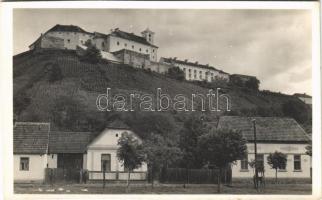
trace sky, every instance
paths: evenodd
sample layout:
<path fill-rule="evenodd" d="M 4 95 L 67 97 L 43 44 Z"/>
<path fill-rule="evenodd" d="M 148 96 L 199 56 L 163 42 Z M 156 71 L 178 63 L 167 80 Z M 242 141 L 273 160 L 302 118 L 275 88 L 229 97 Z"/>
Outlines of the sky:
<path fill-rule="evenodd" d="M 28 46 L 41 35 L 56 24 L 77 25 L 89 32 L 95 32 L 110 33 L 111 29 L 117 28 L 129 32 L 133 32 L 138 35 L 147 28 L 155 32 L 155 43 L 159 48 L 157 57 L 176 57 L 180 59 L 187 59 L 193 62 L 197 61 L 201 64 L 208 64 L 231 74 L 243 74 L 256 76 L 261 81 L 260 88 L 289 94 L 298 93 L 312 94 L 312 81 L 311 72 L 312 66 L 311 45 L 312 41 L 311 12 L 307 10 L 231 10 L 209 9 L 204 10 L 170 9 L 60 9 L 15 9 L 13 17 L 13 37 L 14 55 L 28 50 Z"/>

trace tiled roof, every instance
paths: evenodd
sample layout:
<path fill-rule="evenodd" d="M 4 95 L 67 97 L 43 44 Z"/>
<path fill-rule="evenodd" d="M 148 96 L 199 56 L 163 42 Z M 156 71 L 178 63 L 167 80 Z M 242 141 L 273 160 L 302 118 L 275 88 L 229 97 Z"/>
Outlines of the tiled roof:
<path fill-rule="evenodd" d="M 308 95 L 304 93 L 305 94 L 298 93 L 294 93 L 294 96 L 298 97 L 311 98 L 313 97 L 309 95 Z"/>
<path fill-rule="evenodd" d="M 117 119 L 113 121 L 107 125 L 107 128 L 116 129 L 129 129 L 131 128 L 122 121 L 118 119 Z"/>
<path fill-rule="evenodd" d="M 94 38 L 106 38 L 108 35 L 101 33 L 98 32 L 94 32 Z"/>
<path fill-rule="evenodd" d="M 46 154 L 47 152 L 48 145 L 48 141 L 50 129 L 50 125 L 49 123 L 45 123 L 23 122 L 16 122 L 14 127 L 13 134 L 13 152 L 16 154 Z"/>
<path fill-rule="evenodd" d="M 200 64 L 196 62 L 189 62 L 188 60 L 186 61 L 181 60 L 174 58 L 176 59 L 172 58 L 166 58 L 162 57 L 161 60 L 166 63 L 176 63 L 186 65 L 188 65 L 201 68 L 205 69 L 214 70 L 220 72 L 224 74 L 229 74 L 221 70 L 217 69 L 214 67 L 213 66 Z"/>
<path fill-rule="evenodd" d="M 251 78 L 256 78 L 256 76 L 247 75 L 241 74 L 233 74 L 229 75 L 232 77 L 236 76 L 234 77 L 238 77 Z"/>
<path fill-rule="evenodd" d="M 118 29 L 115 29 L 110 35 L 133 41 L 146 45 L 152 46 L 154 47 L 158 47 L 148 42 L 144 37 L 138 36 L 133 33 L 130 33 L 122 31 Z"/>
<path fill-rule="evenodd" d="M 50 131 L 49 144 L 49 153 L 84 153 L 86 150 L 87 146 L 94 137 L 94 133 L 88 132 L 68 132 L 56 131 L 52 131 L 51 133 Z"/>
<path fill-rule="evenodd" d="M 58 24 L 56 25 L 47 31 L 48 32 L 56 31 L 65 32 L 77 32 L 81 33 L 92 34 L 92 33 L 86 31 L 78 26 L 72 25 L 62 25 Z"/>
<path fill-rule="evenodd" d="M 268 142 L 301 142 L 305 143 L 310 141 L 310 137 L 308 135 L 300 125 L 293 119 L 289 118 L 267 117 L 251 117 L 229 116 L 223 116 L 219 118 L 218 128 L 226 128 L 231 129 L 240 130 L 245 139 L 249 141 L 254 141 L 254 135 L 253 124 L 252 120 L 255 119 L 256 121 L 256 133 L 257 141 Z"/>

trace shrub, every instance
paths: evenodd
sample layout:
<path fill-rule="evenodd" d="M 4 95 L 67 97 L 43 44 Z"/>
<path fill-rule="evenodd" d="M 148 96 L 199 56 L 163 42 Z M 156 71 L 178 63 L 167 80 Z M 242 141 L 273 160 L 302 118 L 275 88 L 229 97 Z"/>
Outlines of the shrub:
<path fill-rule="evenodd" d="M 182 81 L 183 80 L 185 80 L 185 75 L 183 71 L 178 67 L 173 67 L 169 68 L 167 75 L 171 78 Z"/>

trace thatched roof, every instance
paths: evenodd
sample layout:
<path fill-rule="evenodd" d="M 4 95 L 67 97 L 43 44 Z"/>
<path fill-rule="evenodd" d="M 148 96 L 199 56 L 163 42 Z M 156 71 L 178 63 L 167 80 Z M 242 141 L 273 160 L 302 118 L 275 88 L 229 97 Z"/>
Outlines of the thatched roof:
<path fill-rule="evenodd" d="M 16 154 L 45 154 L 47 153 L 48 145 L 48 141 L 50 129 L 50 123 L 45 123 L 25 122 L 16 122 L 14 128 L 13 133 L 13 153 Z"/>
<path fill-rule="evenodd" d="M 223 116 L 219 118 L 218 128 L 226 128 L 231 129 L 240 130 L 245 139 L 249 141 L 254 141 L 254 132 L 252 119 L 256 119 L 256 133 L 257 141 L 262 142 L 285 142 L 290 143 L 294 142 L 299 143 L 306 143 L 310 141 L 310 137 L 308 135 L 304 130 L 295 120 L 290 118 L 268 117 L 251 117 L 229 116 Z"/>

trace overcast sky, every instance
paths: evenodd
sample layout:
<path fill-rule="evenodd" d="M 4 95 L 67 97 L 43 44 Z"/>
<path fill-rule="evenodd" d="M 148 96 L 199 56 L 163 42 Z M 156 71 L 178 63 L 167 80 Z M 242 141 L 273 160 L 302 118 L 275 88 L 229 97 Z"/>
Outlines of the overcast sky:
<path fill-rule="evenodd" d="M 176 57 L 205 64 L 209 64 L 229 73 L 237 73 L 257 76 L 261 83 L 261 89 L 266 89 L 292 94 L 296 92 L 311 94 L 311 69 L 312 65 L 311 54 L 311 12 L 304 10 L 174 10 L 131 10 L 103 9 L 99 10 L 79 9 L 37 9 L 20 9 L 14 11 L 14 54 L 26 51 L 29 45 L 43 33 L 56 24 L 77 25 L 90 32 L 96 31 L 108 34 L 112 28 L 119 28 L 125 31 L 138 34 L 147 27 L 156 33 L 155 38 L 155 44 L 159 46 L 158 57 Z"/>

